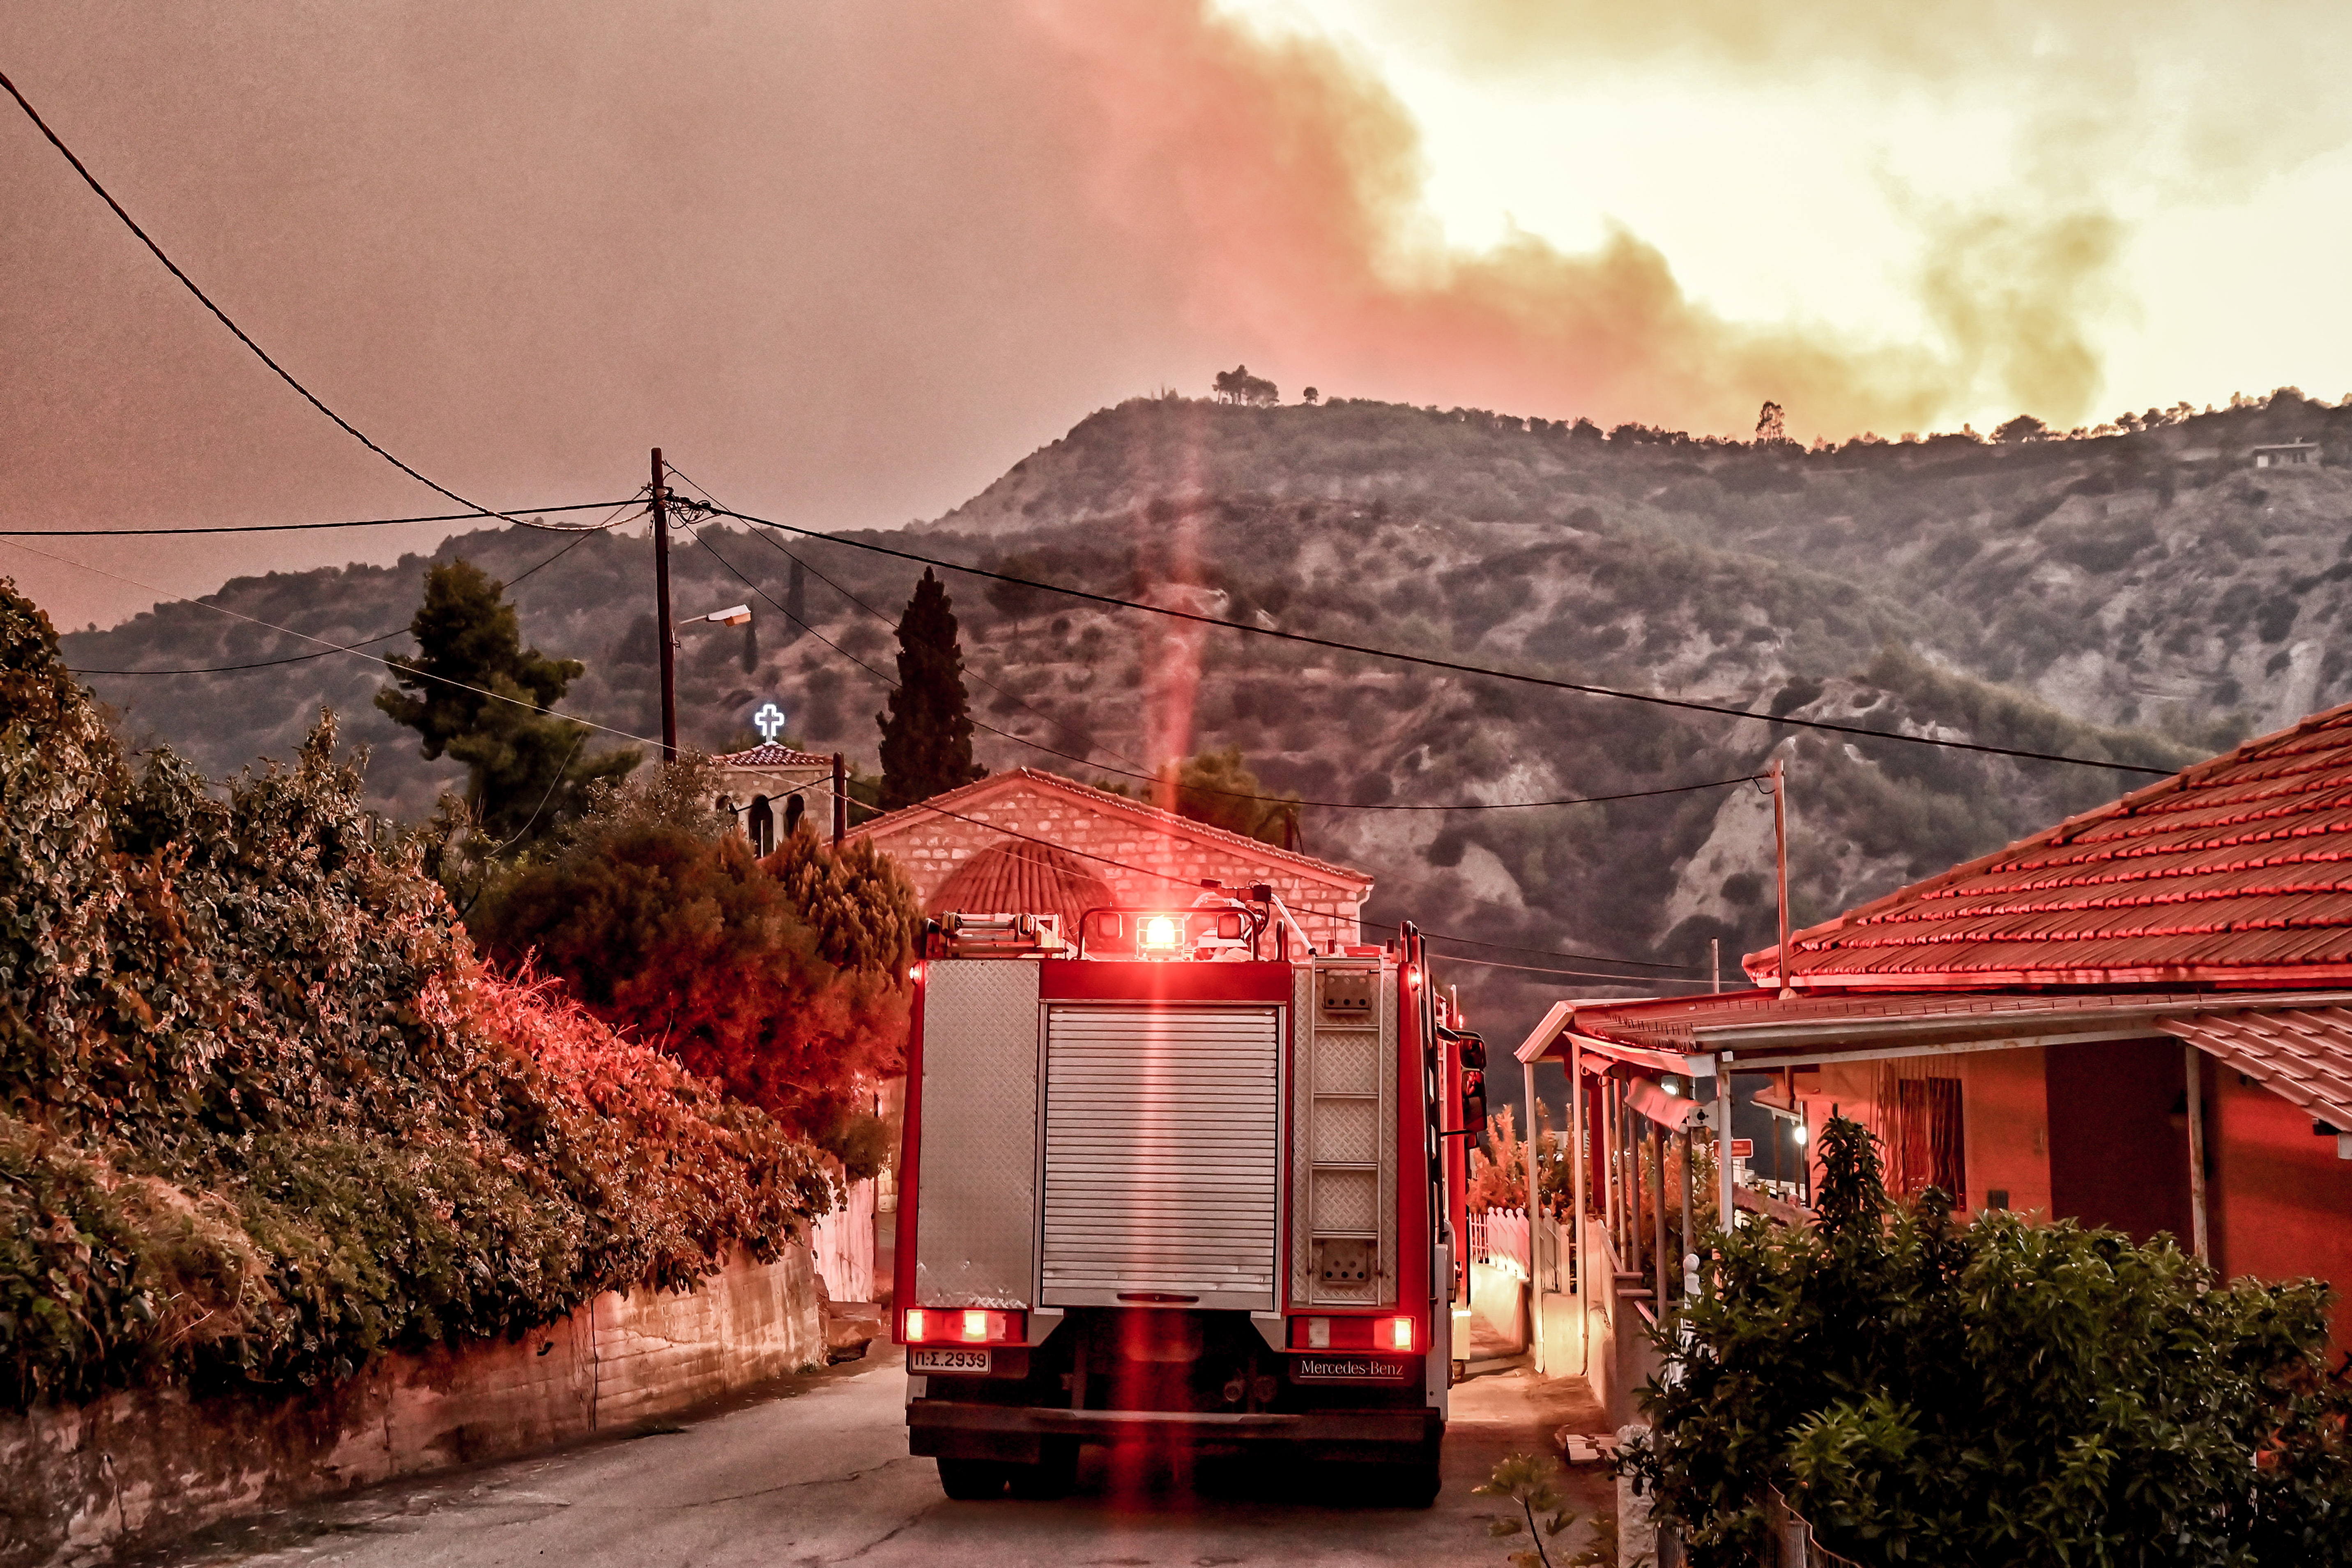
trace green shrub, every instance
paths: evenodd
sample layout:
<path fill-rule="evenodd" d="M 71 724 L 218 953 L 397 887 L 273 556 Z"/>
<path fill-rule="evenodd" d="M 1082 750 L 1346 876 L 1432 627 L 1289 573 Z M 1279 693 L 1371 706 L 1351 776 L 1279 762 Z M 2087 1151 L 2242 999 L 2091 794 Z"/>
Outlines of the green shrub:
<path fill-rule="evenodd" d="M 2347 1560 L 2342 1522 L 2352 1505 L 2352 1458 L 2345 1447 L 2346 1387 L 2326 1372 L 2328 1292 L 2320 1283 L 2221 1282 L 2164 1237 L 2144 1246 L 2113 1231 L 2032 1225 L 1999 1212 L 1957 1226 L 1940 1193 L 1900 1207 L 1886 1199 L 1868 1132 L 1842 1118 L 1824 1130 L 1819 1225 L 1807 1229 L 1754 1226 L 1717 1238 L 1718 1281 L 1660 1337 L 1670 1351 L 1684 1324 L 1694 1337 L 1680 1371 L 1647 1391 L 1657 1442 L 1640 1460 L 1691 1537 L 1695 1563 L 1748 1563 L 1761 1543 L 1763 1488 L 1779 1484 L 1828 1546 L 1866 1563 L 2167 1564 L 2331 1563 Z"/>
<path fill-rule="evenodd" d="M 292 765 L 246 774 L 217 793 L 176 756 L 158 752 L 136 778 L 89 699 L 58 665 L 47 619 L 3 584 L 0 591 L 0 1405 L 15 1407 L 173 1378 L 209 1387 L 317 1382 L 348 1375 L 377 1352 L 523 1331 L 610 1288 L 688 1288 L 737 1250 L 764 1259 L 831 1198 L 818 1156 L 757 1110 L 727 1101 L 675 1063 L 537 987 L 484 972 L 415 843 L 383 832 L 361 805 L 359 773 L 335 760 L 332 718 L 323 718 Z"/>

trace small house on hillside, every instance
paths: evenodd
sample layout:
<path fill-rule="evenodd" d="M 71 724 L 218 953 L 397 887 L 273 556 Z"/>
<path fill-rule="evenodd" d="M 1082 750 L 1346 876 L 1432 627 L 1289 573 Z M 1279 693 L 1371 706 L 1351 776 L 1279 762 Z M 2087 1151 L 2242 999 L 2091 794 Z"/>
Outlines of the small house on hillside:
<path fill-rule="evenodd" d="M 714 758 L 726 781 L 719 806 L 732 813 L 758 857 L 769 856 L 812 810 L 819 814 L 814 826 L 821 832 L 829 831 L 832 808 L 832 781 L 837 759 L 775 744 L 765 744 Z"/>
<path fill-rule="evenodd" d="M 847 837 L 869 838 L 910 878 L 928 912 L 1061 912 L 1072 932 L 1084 909 L 1107 905 L 1139 908 L 1190 902 L 1205 879 L 1234 885 L 1271 884 L 1317 944 L 1360 942 L 1360 911 L 1373 879 L 1360 871 L 1265 843 L 1048 773 L 1022 769 L 993 775 L 856 826 Z"/>
<path fill-rule="evenodd" d="M 2290 443 L 2258 446 L 2252 448 L 2253 466 L 2258 468 L 2311 465 L 2318 461 L 2319 448 L 2316 443 L 2299 440 Z"/>
<path fill-rule="evenodd" d="M 1754 1149 L 1738 1205 L 1801 1222 L 1810 1195 L 1809 1132 L 1833 1113 L 1861 1120 L 1879 1137 L 1892 1189 L 1943 1188 L 1964 1215 L 1999 1208 L 2174 1237 L 2228 1277 L 2322 1278 L 2347 1293 L 2334 1328 L 2337 1350 L 2352 1349 L 2352 704 L 2309 718 L 2000 850 L 1792 935 L 1785 978 L 1775 949 L 1744 961 L 1757 989 L 1700 997 L 1559 1004 L 1521 1048 L 1521 1058 L 1564 1061 L 1594 1133 L 1585 1231 L 1595 1279 L 1667 1290 L 1670 1272 L 1641 1262 L 1656 1241 L 1625 1222 L 1625 1189 L 1649 1179 L 1635 1151 L 1673 1146 L 1696 1106 L 1713 1110 L 1717 1085 L 1758 1086 L 1786 1135 L 1790 1187 L 1771 1192 Z M 1626 1308 L 1613 1298 L 1594 1305 L 1598 1322 Z"/>

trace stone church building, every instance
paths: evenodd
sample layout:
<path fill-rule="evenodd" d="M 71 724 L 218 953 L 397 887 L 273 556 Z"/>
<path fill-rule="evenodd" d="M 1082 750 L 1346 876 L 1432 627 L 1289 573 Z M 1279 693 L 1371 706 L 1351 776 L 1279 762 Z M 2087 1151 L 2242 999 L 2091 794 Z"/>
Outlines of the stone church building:
<path fill-rule="evenodd" d="M 1070 933 L 1087 907 L 1181 908 L 1190 906 L 1205 878 L 1234 886 L 1270 883 L 1317 945 L 1361 942 L 1360 912 L 1373 879 L 1361 871 L 1284 849 L 1048 773 L 1023 769 L 999 773 L 852 827 L 848 837 L 869 838 L 909 877 L 927 911 L 1061 913 Z"/>

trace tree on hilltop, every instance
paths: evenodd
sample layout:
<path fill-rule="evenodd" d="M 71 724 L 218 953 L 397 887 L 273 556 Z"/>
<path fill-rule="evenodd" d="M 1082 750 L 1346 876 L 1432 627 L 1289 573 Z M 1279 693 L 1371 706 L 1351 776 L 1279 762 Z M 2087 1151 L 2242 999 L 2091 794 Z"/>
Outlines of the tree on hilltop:
<path fill-rule="evenodd" d="M 876 716 L 881 731 L 882 804 L 886 810 L 899 809 L 985 776 L 986 770 L 973 763 L 968 693 L 961 678 L 962 659 L 951 600 L 932 571 L 927 568 L 898 624 L 898 685 L 889 696 L 887 714 Z"/>
<path fill-rule="evenodd" d="M 1216 401 L 1231 404 L 1258 406 L 1270 406 L 1279 403 L 1279 389 L 1273 382 L 1251 374 L 1244 364 L 1232 371 L 1217 373 L 1213 384 Z"/>
<path fill-rule="evenodd" d="M 588 785 L 625 774 L 643 759 L 635 747 L 588 753 L 589 726 L 549 711 L 586 668 L 578 660 L 549 658 L 521 643 L 516 610 L 504 597 L 504 585 L 463 558 L 427 569 L 425 598 L 409 625 L 419 652 L 388 658 L 396 685 L 378 690 L 374 704 L 397 722 L 420 733 L 425 759 L 454 758 L 469 768 L 465 804 L 474 828 L 499 843 L 542 837 L 558 823 L 577 816 Z"/>

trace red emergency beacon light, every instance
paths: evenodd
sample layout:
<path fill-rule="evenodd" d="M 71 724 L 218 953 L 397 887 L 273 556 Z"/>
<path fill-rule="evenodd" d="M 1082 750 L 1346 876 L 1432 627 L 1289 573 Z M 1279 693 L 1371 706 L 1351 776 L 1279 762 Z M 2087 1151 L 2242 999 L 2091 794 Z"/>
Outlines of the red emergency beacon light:
<path fill-rule="evenodd" d="M 1377 1468 L 1385 1495 L 1424 1505 L 1434 1499 L 1463 1295 L 1464 1126 L 1485 1055 L 1427 980 L 1424 943 L 1411 924 L 1388 946 L 1313 942 L 1271 887 L 1206 886 L 1188 902 L 1058 913 L 948 913 L 928 925 L 918 963 L 895 1262 L 896 1325 L 913 1378 L 908 1409 L 911 1452 L 935 1458 L 950 1496 L 1049 1495 L 1071 1483 L 1080 1446 L 1145 1444 L 1218 1452 L 1255 1449 Z"/>

